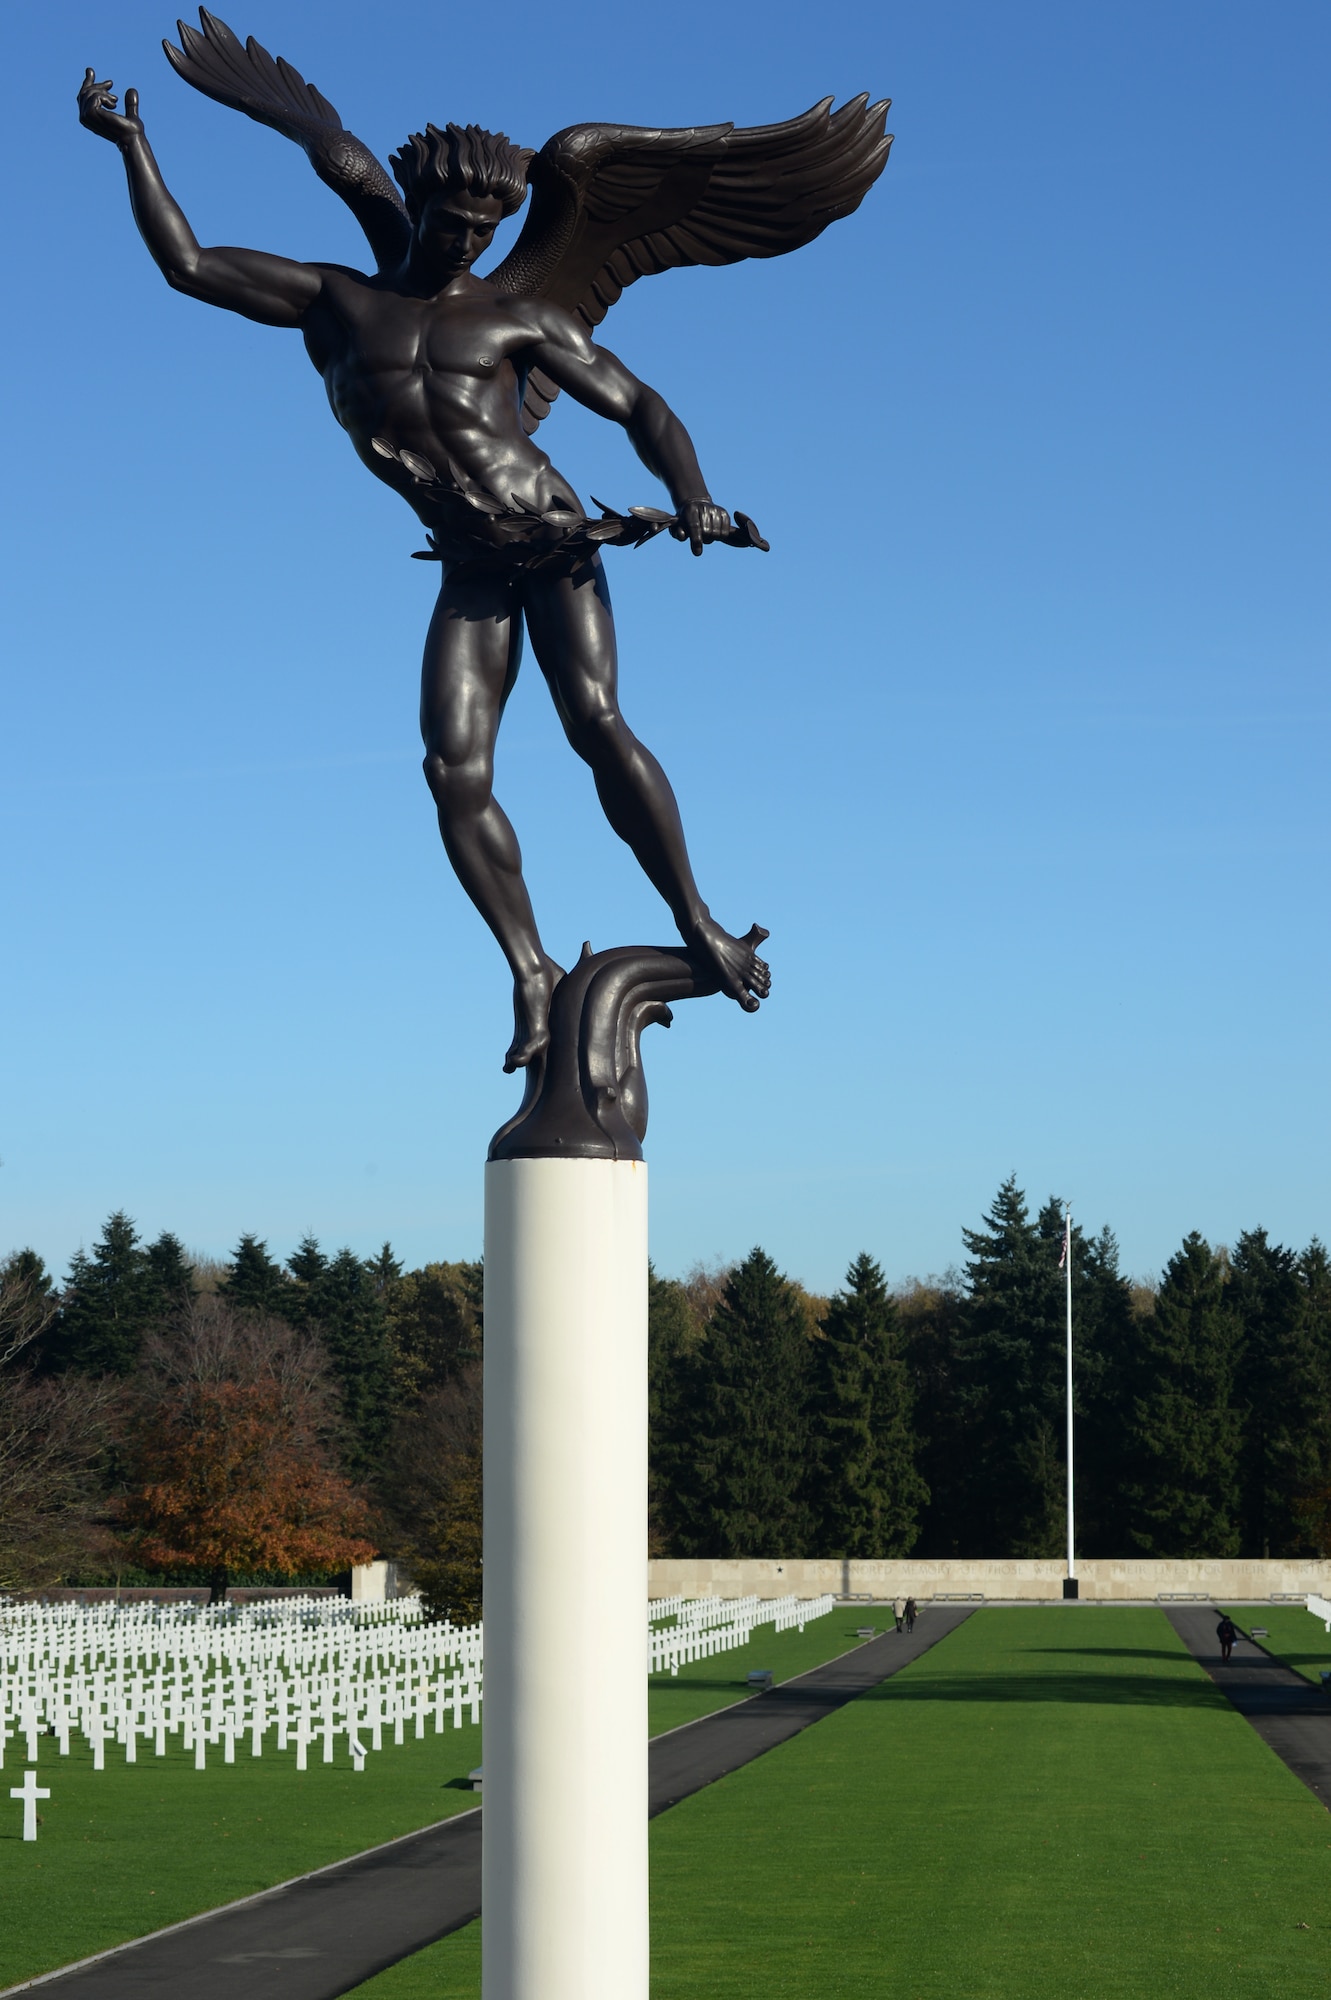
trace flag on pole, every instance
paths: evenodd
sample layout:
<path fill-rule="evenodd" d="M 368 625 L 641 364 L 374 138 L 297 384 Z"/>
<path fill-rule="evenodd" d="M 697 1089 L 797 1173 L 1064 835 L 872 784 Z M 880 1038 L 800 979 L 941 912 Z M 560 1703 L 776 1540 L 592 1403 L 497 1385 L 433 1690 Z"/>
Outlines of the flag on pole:
<path fill-rule="evenodd" d="M 1070 1211 L 1065 1220 L 1065 1229 L 1057 1268 L 1062 1271 L 1068 1259 L 1070 1248 Z"/>

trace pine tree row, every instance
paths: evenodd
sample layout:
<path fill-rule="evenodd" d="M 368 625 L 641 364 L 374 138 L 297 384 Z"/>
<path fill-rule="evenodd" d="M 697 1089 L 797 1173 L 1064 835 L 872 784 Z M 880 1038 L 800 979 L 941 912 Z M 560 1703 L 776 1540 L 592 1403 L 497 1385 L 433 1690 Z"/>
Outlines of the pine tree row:
<path fill-rule="evenodd" d="M 891 1292 L 872 1257 L 858 1256 L 832 1299 L 812 1297 L 758 1248 L 729 1272 L 649 1281 L 652 1550 L 678 1556 L 1056 1556 L 1063 1548 L 1065 1499 L 1063 1207 L 1052 1199 L 1034 1216 L 1010 1179 L 976 1229 L 962 1231 L 967 1257 L 961 1272 Z M 199 1370 L 305 1370 L 320 1417 L 304 1421 L 326 1474 L 362 1496 L 377 1547 L 408 1560 L 439 1602 L 463 1610 L 479 1602 L 482 1300 L 479 1263 L 437 1264 L 406 1272 L 387 1246 L 370 1260 L 306 1239 L 283 1265 L 247 1234 L 225 1266 L 194 1265 L 172 1235 L 144 1245 L 126 1216 L 117 1213 L 59 1290 L 28 1251 L 0 1267 L 0 1580 L 53 1578 L 77 1543 L 48 1529 L 99 1512 L 124 1541 L 133 1524 L 131 1435 L 153 1434 L 134 1414 Z M 1072 1231 L 1071 1260 L 1075 1336 L 1078 1548 L 1083 1556 L 1300 1555 L 1331 1546 L 1331 1259 L 1317 1240 L 1297 1254 L 1250 1230 L 1229 1251 L 1188 1235 L 1156 1286 L 1123 1277 L 1112 1232 Z M 139 1549 L 168 1546 L 139 1522 Z"/>

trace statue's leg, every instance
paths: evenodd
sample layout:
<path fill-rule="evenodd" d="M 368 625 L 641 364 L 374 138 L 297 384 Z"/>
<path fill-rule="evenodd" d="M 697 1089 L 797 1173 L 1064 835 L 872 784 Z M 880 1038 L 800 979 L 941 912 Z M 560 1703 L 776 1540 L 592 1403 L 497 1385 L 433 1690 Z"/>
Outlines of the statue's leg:
<path fill-rule="evenodd" d="M 751 942 L 731 936 L 712 917 L 694 879 L 675 794 L 660 764 L 629 728 L 619 708 L 616 638 L 604 570 L 599 555 L 575 577 L 541 574 L 524 578 L 521 585 L 528 632 L 570 743 L 591 768 L 605 815 L 665 900 L 686 943 L 698 947 L 715 965 L 725 990 L 751 1010 L 770 989 L 770 975 Z"/>
<path fill-rule="evenodd" d="M 421 731 L 425 747 L 424 772 L 437 806 L 441 834 L 456 876 L 502 947 L 514 976 L 515 1033 L 504 1066 L 510 1070 L 531 1062 L 548 1044 L 548 1001 L 562 970 L 543 951 L 521 868 L 521 854 L 514 830 L 492 793 L 494 747 L 500 718 L 519 669 L 523 617 L 509 577 L 498 570 L 461 581 L 445 576 L 426 642 L 422 672 Z"/>

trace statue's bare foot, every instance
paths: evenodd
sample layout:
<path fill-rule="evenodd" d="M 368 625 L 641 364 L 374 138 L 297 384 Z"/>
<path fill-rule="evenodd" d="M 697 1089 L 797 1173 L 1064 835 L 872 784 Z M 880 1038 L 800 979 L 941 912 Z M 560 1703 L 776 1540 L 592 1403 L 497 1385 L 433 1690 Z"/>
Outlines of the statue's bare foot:
<path fill-rule="evenodd" d="M 689 942 L 705 955 L 718 974 L 722 990 L 736 1000 L 746 1011 L 753 1012 L 770 993 L 771 978 L 769 966 L 758 954 L 757 947 L 770 935 L 767 930 L 755 924 L 743 939 L 734 937 L 708 916 L 695 925 Z"/>
<path fill-rule="evenodd" d="M 540 971 L 514 981 L 514 1004 L 515 1034 L 502 1066 L 506 1074 L 538 1061 L 549 1044 L 549 1013 L 552 994 L 563 974 L 563 969 L 547 956 Z"/>

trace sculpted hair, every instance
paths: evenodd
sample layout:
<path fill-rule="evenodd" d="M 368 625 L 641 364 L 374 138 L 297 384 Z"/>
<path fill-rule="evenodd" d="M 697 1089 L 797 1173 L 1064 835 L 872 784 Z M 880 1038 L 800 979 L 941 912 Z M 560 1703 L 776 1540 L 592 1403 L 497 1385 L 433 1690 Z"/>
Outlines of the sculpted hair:
<path fill-rule="evenodd" d="M 450 122 L 443 130 L 428 123 L 424 133 L 414 133 L 390 161 L 412 221 L 416 221 L 429 197 L 440 190 L 456 187 L 476 196 L 490 195 L 499 198 L 506 218 L 522 206 L 527 190 L 526 170 L 534 150 L 515 146 L 506 135 L 493 133 L 474 125 L 461 126 Z"/>

